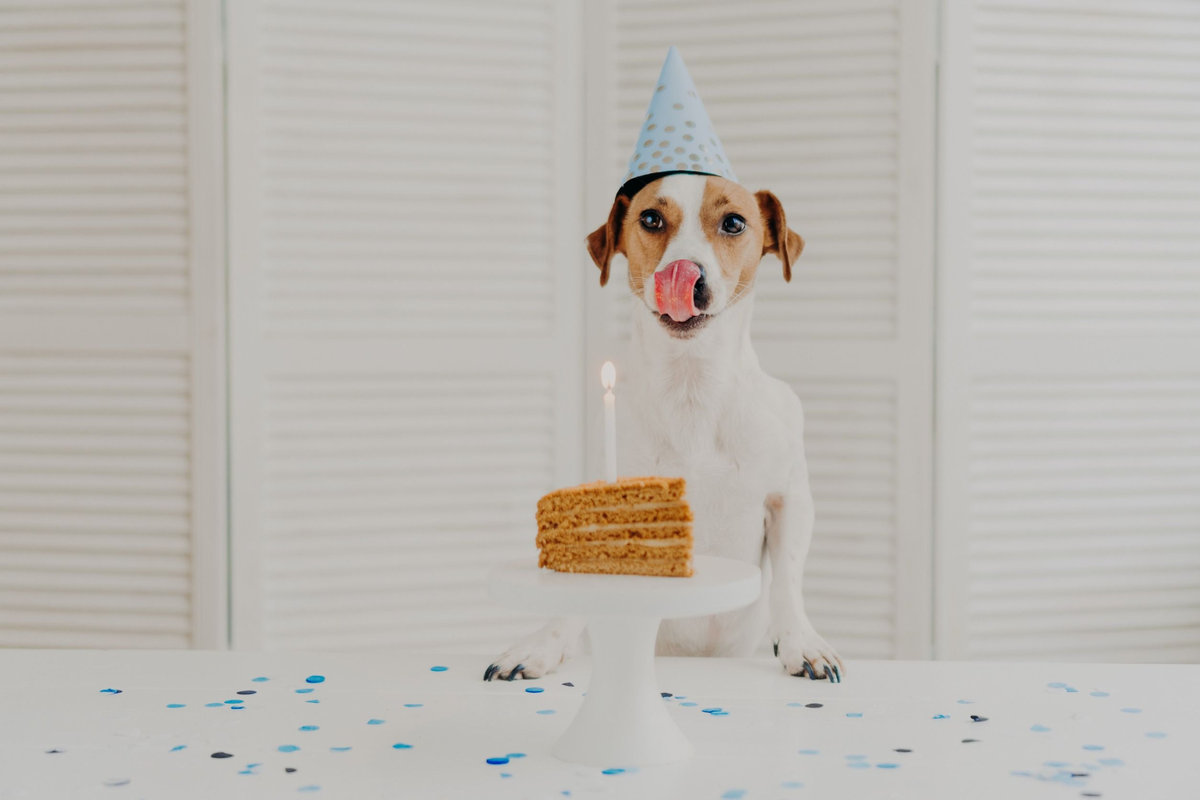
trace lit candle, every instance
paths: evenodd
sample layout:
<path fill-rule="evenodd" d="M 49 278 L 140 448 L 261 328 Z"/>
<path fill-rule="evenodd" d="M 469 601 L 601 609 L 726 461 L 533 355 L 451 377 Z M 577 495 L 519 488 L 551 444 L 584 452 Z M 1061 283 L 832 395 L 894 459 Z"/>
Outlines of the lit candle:
<path fill-rule="evenodd" d="M 615 411 L 615 397 L 613 391 L 615 384 L 615 367 L 611 361 L 606 361 L 601 370 L 601 379 L 602 385 L 606 390 L 604 397 L 605 423 L 606 481 L 611 482 L 617 482 Z"/>

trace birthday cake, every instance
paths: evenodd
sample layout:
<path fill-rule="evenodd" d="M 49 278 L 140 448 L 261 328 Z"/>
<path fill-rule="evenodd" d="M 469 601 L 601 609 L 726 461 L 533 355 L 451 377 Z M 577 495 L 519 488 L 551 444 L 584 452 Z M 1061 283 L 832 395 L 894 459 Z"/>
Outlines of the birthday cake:
<path fill-rule="evenodd" d="M 692 512 L 684 496 L 686 485 L 683 478 L 640 477 L 623 479 L 613 482 L 600 481 L 557 490 L 546 495 L 537 503 L 539 566 L 563 572 L 685 577 L 692 576 Z"/>

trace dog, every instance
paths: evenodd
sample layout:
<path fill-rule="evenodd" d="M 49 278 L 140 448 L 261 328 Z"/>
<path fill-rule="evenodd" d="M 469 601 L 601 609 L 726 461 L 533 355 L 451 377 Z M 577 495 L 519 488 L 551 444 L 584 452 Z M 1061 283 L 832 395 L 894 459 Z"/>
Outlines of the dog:
<path fill-rule="evenodd" d="M 646 181 L 615 198 L 606 222 L 587 237 L 587 248 L 605 286 L 615 259 L 625 258 L 634 308 L 631 353 L 623 369 L 622 474 L 684 476 L 694 517 L 695 551 L 758 564 L 763 568 L 765 592 L 748 608 L 709 617 L 663 620 L 655 649 L 659 656 L 749 656 L 768 633 L 784 669 L 791 675 L 840 683 L 844 669 L 840 658 L 809 622 L 802 596 L 802 575 L 815 521 L 803 440 L 803 412 L 799 398 L 787 384 L 763 373 L 750 339 L 756 272 L 764 255 L 777 255 L 787 281 L 805 242 L 788 227 L 781 202 L 769 190 L 753 193 L 729 179 L 705 174 L 676 173 Z M 581 619 L 559 618 L 510 647 L 485 670 L 484 679 L 537 678 L 550 672 L 577 651 L 585 623 Z"/>

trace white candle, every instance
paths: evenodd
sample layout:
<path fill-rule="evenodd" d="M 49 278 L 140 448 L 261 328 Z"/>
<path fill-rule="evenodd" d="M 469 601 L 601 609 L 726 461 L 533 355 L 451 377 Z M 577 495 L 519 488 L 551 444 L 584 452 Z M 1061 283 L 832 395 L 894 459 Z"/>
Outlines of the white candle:
<path fill-rule="evenodd" d="M 604 397 L 605 423 L 606 481 L 611 482 L 617 482 L 616 449 L 615 397 L 612 390 L 615 385 L 615 368 L 612 361 L 604 362 L 601 372 L 602 385 L 606 390 Z"/>

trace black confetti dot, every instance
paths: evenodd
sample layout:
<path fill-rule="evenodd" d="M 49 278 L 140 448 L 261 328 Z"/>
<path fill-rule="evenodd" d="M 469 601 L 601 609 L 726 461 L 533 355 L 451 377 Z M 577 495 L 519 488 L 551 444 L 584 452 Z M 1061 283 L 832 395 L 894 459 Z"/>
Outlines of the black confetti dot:
<path fill-rule="evenodd" d="M 987 722 L 989 718 L 978 715 L 971 714 L 970 717 L 972 721 L 977 722 Z"/>
<path fill-rule="evenodd" d="M 220 759 L 231 758 L 232 754 L 221 751 L 211 753 L 211 757 L 215 759 Z"/>
<path fill-rule="evenodd" d="M 979 740 L 971 738 L 966 738 L 961 740 L 962 743 L 974 743 L 979 741 Z"/>
<path fill-rule="evenodd" d="M 1101 793 L 1097 792 L 1082 792 L 1080 796 L 1087 797 L 1102 797 Z"/>
<path fill-rule="evenodd" d="M 237 695 L 252 695 L 257 693 L 256 690 L 249 689 L 247 690 L 241 690 L 237 691 Z"/>
<path fill-rule="evenodd" d="M 45 751 L 45 753 L 50 754 L 59 754 L 64 752 L 63 750 L 57 749 L 52 749 Z"/>
<path fill-rule="evenodd" d="M 127 778 L 121 778 L 117 779 L 109 779 L 104 781 L 103 785 L 110 787 L 118 787 L 127 785 L 131 783 L 131 779 Z"/>
<path fill-rule="evenodd" d="M 289 773 L 294 773 L 298 770 L 294 767 L 285 767 L 285 772 L 291 774 Z"/>
<path fill-rule="evenodd" d="M 1090 774 L 1086 772 L 1072 772 L 1071 775 L 1072 778 L 1080 778 L 1089 777 Z"/>
<path fill-rule="evenodd" d="M 673 694 L 669 692 L 660 692 L 661 697 L 664 698 L 669 698 L 673 696 Z"/>
<path fill-rule="evenodd" d="M 562 683 L 562 685 L 568 687 L 572 687 L 572 689 L 575 685 L 571 682 L 566 682 Z"/>
<path fill-rule="evenodd" d="M 806 704 L 805 708 L 822 708 L 824 704 L 815 702 Z"/>
<path fill-rule="evenodd" d="M 912 751 L 911 749 L 907 748 L 894 748 L 894 752 L 901 753 L 911 753 Z"/>

